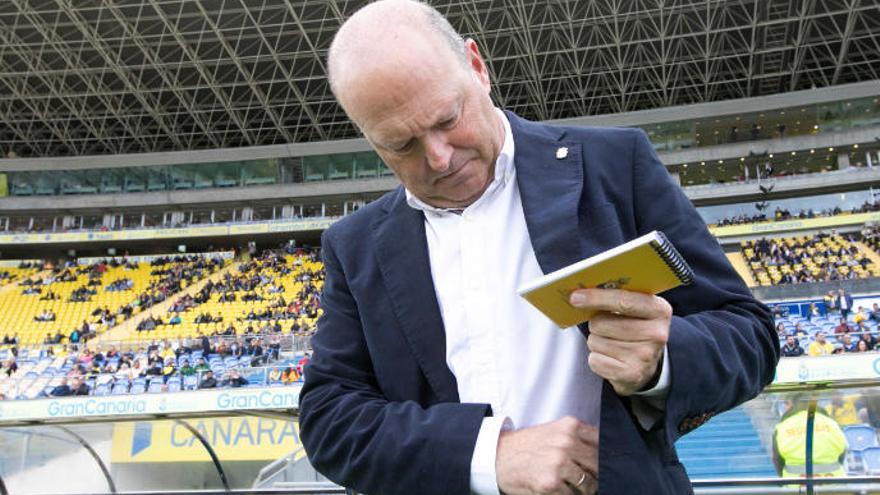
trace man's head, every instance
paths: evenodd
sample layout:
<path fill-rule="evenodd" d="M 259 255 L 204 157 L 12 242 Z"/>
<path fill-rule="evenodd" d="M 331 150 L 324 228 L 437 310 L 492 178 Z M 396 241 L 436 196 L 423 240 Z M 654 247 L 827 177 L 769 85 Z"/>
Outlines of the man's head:
<path fill-rule="evenodd" d="M 380 0 L 359 10 L 340 29 L 329 50 L 328 69 L 331 88 L 348 115 L 408 190 L 421 200 L 436 207 L 464 208 L 480 197 L 494 176 L 494 164 L 503 144 L 504 129 L 491 101 L 488 69 L 473 39 L 462 40 L 443 17 L 429 6 L 409 0 Z"/>
<path fill-rule="evenodd" d="M 788 335 L 786 338 L 786 344 L 790 347 L 794 347 L 796 342 L 794 337 L 792 335 Z"/>
<path fill-rule="evenodd" d="M 848 334 L 844 334 L 841 338 L 841 342 L 846 345 L 849 346 L 851 343 L 851 336 Z"/>
<path fill-rule="evenodd" d="M 824 344 L 825 342 L 825 333 L 823 332 L 817 332 L 815 336 L 816 341 L 821 344 Z"/>

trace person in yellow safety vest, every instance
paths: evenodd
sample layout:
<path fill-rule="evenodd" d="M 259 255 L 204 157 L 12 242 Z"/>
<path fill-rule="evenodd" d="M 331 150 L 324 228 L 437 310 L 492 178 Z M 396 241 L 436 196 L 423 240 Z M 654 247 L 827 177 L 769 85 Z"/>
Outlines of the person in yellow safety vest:
<path fill-rule="evenodd" d="M 806 398 L 795 398 L 786 401 L 786 411 L 775 428 L 773 440 L 773 461 L 778 473 L 783 477 L 806 477 L 807 404 Z M 838 423 L 821 409 L 816 409 L 813 432 L 813 469 L 814 477 L 834 477 L 846 475 L 843 465 L 847 449 L 847 440 Z"/>
<path fill-rule="evenodd" d="M 825 408 L 829 416 L 835 420 L 842 427 L 865 423 L 867 419 L 862 417 L 866 415 L 865 407 L 863 403 L 861 395 L 856 394 L 852 395 L 844 395 L 833 398 L 830 404 Z"/>

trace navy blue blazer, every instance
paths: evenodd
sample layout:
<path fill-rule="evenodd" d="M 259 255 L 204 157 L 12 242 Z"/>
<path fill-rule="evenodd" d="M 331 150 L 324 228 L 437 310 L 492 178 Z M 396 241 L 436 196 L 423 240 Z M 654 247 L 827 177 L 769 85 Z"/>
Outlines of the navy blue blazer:
<path fill-rule="evenodd" d="M 695 271 L 695 283 L 663 293 L 674 309 L 668 346 L 671 382 L 664 415 L 650 431 L 642 430 L 632 413 L 628 398 L 618 396 L 607 382 L 602 385 L 598 492 L 604 495 L 637 493 L 680 494 L 691 492 L 689 480 L 673 449 L 675 440 L 713 415 L 756 396 L 772 379 L 780 350 L 769 310 L 753 298 L 694 208 L 656 156 L 646 135 L 638 129 L 562 128 L 533 123 L 508 113 L 515 142 L 516 176 L 531 242 L 541 269 L 547 273 L 657 229 L 665 233 Z M 321 301 L 325 312 L 312 339 L 314 355 L 306 370 L 299 411 L 302 441 L 313 465 L 330 479 L 365 494 L 469 494 L 470 462 L 482 418 L 493 413 L 489 404 L 461 404 L 454 376 L 446 365 L 444 328 L 432 281 L 422 213 L 408 206 L 403 188 L 398 188 L 328 228 L 321 241 L 327 276 Z M 567 157 L 556 159 L 557 148 L 568 147 Z"/>

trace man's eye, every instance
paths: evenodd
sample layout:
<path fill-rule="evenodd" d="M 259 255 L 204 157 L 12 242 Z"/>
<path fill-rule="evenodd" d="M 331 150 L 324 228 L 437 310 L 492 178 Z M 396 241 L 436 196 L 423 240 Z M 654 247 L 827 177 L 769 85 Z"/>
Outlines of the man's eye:
<path fill-rule="evenodd" d="M 457 116 L 455 116 L 440 123 L 440 127 L 444 129 L 450 129 L 456 125 L 457 121 Z"/>
<path fill-rule="evenodd" d="M 398 147 L 393 150 L 396 153 L 405 153 L 411 150 L 413 146 L 413 140 L 410 140 L 402 146 Z"/>

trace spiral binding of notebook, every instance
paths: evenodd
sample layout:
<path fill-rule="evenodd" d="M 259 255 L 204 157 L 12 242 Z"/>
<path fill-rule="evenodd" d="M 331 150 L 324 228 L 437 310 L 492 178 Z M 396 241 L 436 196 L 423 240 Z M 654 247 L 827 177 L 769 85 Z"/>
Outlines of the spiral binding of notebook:
<path fill-rule="evenodd" d="M 659 243 L 652 242 L 651 245 L 658 254 L 684 285 L 689 285 L 693 282 L 694 276 L 693 271 L 684 259 L 668 239 L 662 231 L 656 231 L 660 239 Z"/>

